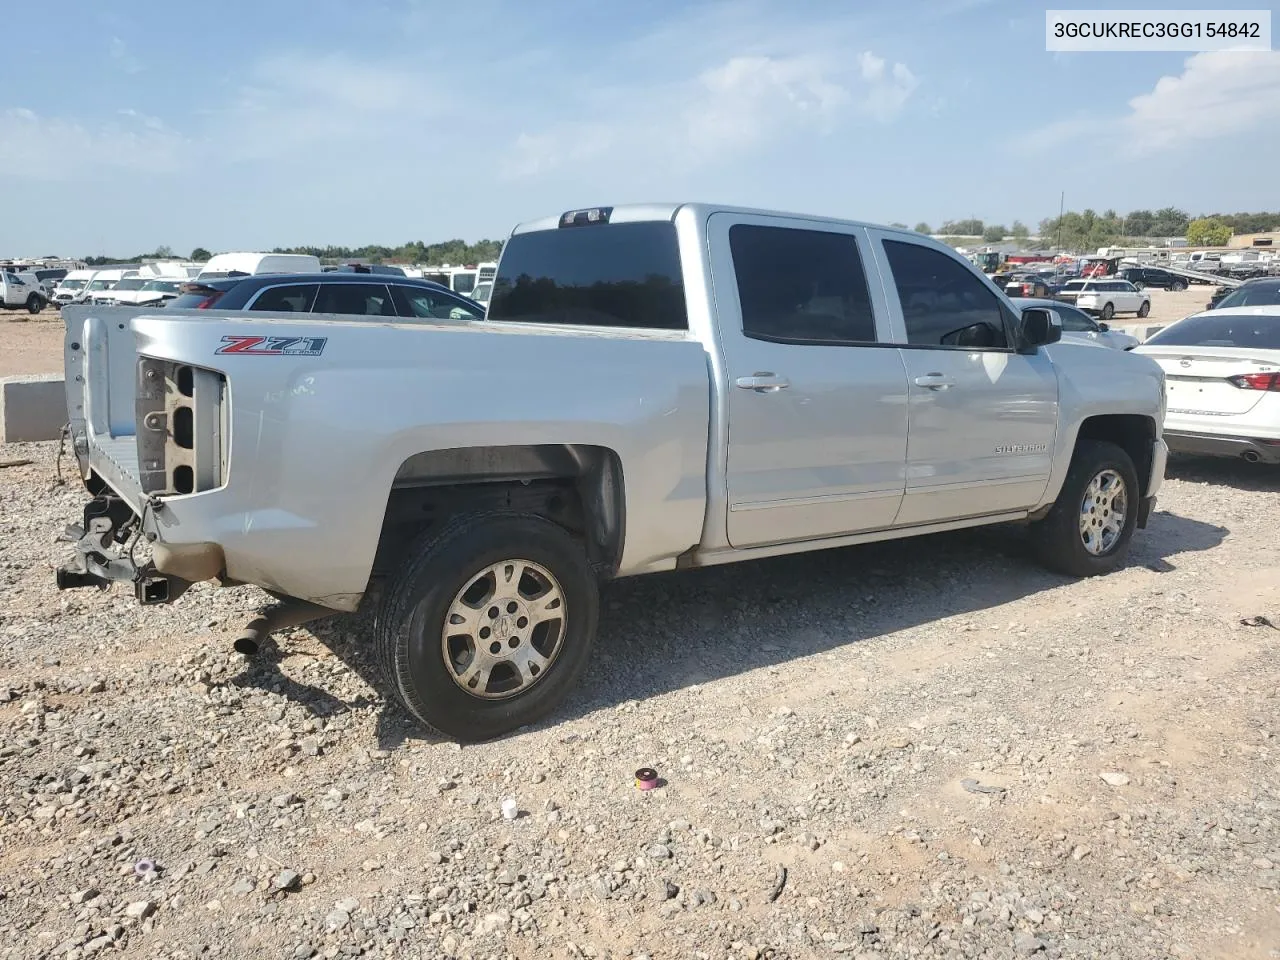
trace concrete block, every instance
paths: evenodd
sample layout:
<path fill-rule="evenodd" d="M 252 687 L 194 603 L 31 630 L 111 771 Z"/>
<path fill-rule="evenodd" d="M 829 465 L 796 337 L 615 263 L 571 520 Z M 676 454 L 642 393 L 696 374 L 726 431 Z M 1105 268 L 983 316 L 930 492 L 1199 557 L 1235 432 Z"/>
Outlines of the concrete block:
<path fill-rule="evenodd" d="M 0 378 L 0 443 L 57 440 L 62 427 L 67 421 L 67 406 L 63 376 L 55 374 Z"/>

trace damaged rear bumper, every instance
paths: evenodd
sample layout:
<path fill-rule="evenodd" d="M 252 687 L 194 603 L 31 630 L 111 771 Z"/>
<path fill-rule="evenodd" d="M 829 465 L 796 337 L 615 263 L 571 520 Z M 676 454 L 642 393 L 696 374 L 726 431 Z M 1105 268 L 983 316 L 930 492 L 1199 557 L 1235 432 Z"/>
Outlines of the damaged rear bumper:
<path fill-rule="evenodd" d="M 140 515 L 123 498 L 102 494 L 85 505 L 82 525 L 68 525 L 59 539 L 73 545 L 73 556 L 56 570 L 56 581 L 59 589 L 90 587 L 105 589 L 113 583 L 129 583 L 139 603 L 151 605 L 171 602 L 181 596 L 193 582 L 221 577 L 226 563 L 220 546 L 206 543 L 170 545 L 158 541 L 154 527 L 154 513 L 165 508 L 157 497 L 146 500 Z M 141 549 L 146 559 L 135 559 Z"/>

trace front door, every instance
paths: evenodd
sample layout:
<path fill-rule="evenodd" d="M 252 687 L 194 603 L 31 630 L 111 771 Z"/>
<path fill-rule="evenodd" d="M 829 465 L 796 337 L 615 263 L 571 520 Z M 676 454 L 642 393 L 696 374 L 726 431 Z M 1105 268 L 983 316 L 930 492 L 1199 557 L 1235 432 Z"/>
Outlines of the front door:
<path fill-rule="evenodd" d="M 1036 505 L 1043 493 L 1049 477 L 1056 432 L 1058 399 L 1056 374 L 1044 350 L 1024 355 L 1015 351 L 1017 316 L 986 280 L 956 255 L 929 242 L 917 242 L 905 235 L 876 232 L 877 255 L 882 258 L 891 315 L 906 370 L 909 400 L 906 491 L 896 525 L 919 525 L 1015 511 Z"/>
<path fill-rule="evenodd" d="M 714 291 L 727 379 L 728 432 L 727 485 L 729 543 L 738 548 L 891 527 L 903 497 L 907 427 L 907 387 L 901 356 L 889 341 L 885 299 L 880 283 L 868 284 L 864 266 L 869 260 L 867 233 L 862 228 L 802 219 L 721 213 L 711 216 L 708 225 Z"/>

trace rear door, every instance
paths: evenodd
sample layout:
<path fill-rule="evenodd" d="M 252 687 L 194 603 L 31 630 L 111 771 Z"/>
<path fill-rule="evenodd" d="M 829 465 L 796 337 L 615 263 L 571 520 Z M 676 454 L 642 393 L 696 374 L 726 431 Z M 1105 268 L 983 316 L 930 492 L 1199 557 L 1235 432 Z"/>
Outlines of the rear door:
<path fill-rule="evenodd" d="M 868 236 L 863 228 L 794 218 L 716 213 L 708 221 L 713 286 L 728 383 L 727 533 L 734 548 L 838 535 L 890 527 L 903 497 L 907 420 L 906 380 L 900 354 L 890 346 L 882 286 L 875 275 L 868 283 Z"/>
<path fill-rule="evenodd" d="M 907 375 L 909 429 L 905 496 L 896 525 L 919 525 L 1019 510 L 1037 504 L 1047 484 L 1056 434 L 1058 402 L 1057 376 L 1044 350 L 1023 355 L 1016 352 L 1016 313 L 959 256 L 935 244 L 917 241 L 905 234 L 871 231 L 889 302 L 890 319 Z"/>

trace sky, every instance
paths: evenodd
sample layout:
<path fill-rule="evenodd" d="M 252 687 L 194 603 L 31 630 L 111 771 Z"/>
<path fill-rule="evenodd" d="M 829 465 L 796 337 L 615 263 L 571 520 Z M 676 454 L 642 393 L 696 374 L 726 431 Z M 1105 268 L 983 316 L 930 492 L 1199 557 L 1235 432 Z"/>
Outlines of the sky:
<path fill-rule="evenodd" d="M 1020 0 L 751 0 L 626 4 L 604 0 L 454 0 L 229 0 L 199 4 L 136 0 L 62 0 L 57 4 L 18 4 L 5 13 L 5 52 L 0 58 L 0 181 L 8 187 L 0 218 L 0 256 L 132 254 L 166 245 L 181 253 L 313 244 L 359 245 L 503 237 L 518 222 L 585 206 L 651 201 L 704 201 L 906 224 L 975 217 L 1004 225 L 1056 215 L 1061 191 L 1069 209 L 1181 207 L 1191 212 L 1257 210 L 1280 205 L 1269 169 L 1280 152 L 1280 53 L 1047 53 L 1043 6 Z"/>

